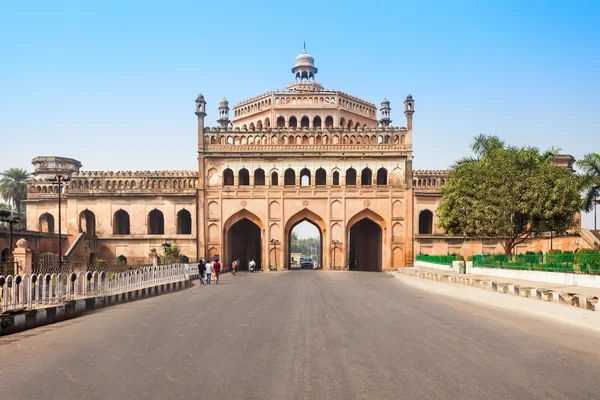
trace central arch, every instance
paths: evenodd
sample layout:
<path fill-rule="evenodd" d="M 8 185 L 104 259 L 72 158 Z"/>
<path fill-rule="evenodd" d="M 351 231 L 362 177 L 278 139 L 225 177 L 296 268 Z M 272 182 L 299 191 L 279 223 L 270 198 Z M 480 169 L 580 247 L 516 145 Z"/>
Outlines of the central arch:
<path fill-rule="evenodd" d="M 227 270 L 230 268 L 232 262 L 239 259 L 240 263 L 240 270 L 247 270 L 249 259 L 254 259 L 258 268 L 262 269 L 264 226 L 260 218 L 246 209 L 242 209 L 228 218 L 224 225 L 223 230 L 224 236 L 223 240 L 224 246 L 224 256 L 222 260 L 223 267 Z"/>
<path fill-rule="evenodd" d="M 347 254 L 348 264 L 351 270 L 362 271 L 376 271 L 378 272 L 383 270 L 385 226 L 385 222 L 383 218 L 376 213 L 366 208 L 352 217 L 347 224 L 348 245 Z"/>
<path fill-rule="evenodd" d="M 310 210 L 305 208 L 290 217 L 286 222 L 284 232 L 285 236 L 284 251 L 284 263 L 286 269 L 289 269 L 291 265 L 291 235 L 294 228 L 303 221 L 306 221 L 317 227 L 320 237 L 320 258 L 318 262 L 321 267 L 328 266 L 328 259 L 327 255 L 324 251 L 324 244 L 326 236 L 326 224 L 322 218 Z"/>

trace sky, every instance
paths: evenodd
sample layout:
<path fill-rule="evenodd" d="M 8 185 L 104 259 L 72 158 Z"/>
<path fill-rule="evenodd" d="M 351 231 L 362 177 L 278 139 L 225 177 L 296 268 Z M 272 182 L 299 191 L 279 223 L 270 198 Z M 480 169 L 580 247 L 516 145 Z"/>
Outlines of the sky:
<path fill-rule="evenodd" d="M 210 125 L 216 125 L 218 102 L 224 94 L 231 104 L 270 90 L 283 89 L 292 79 L 291 68 L 304 43 L 319 69 L 317 79 L 328 89 L 342 90 L 378 104 L 385 96 L 391 101 L 393 125 L 405 125 L 402 102 L 409 92 L 415 99 L 413 131 L 415 169 L 443 169 L 467 154 L 473 137 L 480 133 L 496 134 L 511 145 L 532 145 L 544 149 L 554 146 L 578 158 L 591 151 L 600 152 L 600 1 L 335 1 L 304 3 L 275 1 L 229 2 L 179 1 L 56 1 L 3 2 L 0 8 L 0 171 L 13 166 L 31 169 L 31 159 L 41 154 L 77 158 L 86 170 L 128 170 L 195 169 L 196 152 L 196 118 L 193 113 L 197 94 L 201 91 L 207 99 Z M 591 214 L 584 216 L 584 226 L 593 227 Z"/>

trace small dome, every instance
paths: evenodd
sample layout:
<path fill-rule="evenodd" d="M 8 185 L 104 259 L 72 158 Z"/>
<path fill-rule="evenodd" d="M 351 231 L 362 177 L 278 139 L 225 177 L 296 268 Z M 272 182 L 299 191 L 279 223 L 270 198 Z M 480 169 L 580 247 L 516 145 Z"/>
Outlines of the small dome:
<path fill-rule="evenodd" d="M 196 99 L 196 102 L 205 101 L 204 97 L 201 92 L 200 94 L 199 92 L 199 94 Z"/>
<path fill-rule="evenodd" d="M 413 98 L 411 94 L 408 94 L 406 98 L 407 99 L 412 99 Z"/>
<path fill-rule="evenodd" d="M 228 101 L 226 99 L 224 95 L 220 102 L 221 105 L 228 105 Z"/>
<path fill-rule="evenodd" d="M 301 54 L 296 57 L 295 64 L 296 67 L 303 66 L 307 66 L 314 67 L 314 58 L 304 49 Z"/>
<path fill-rule="evenodd" d="M 390 101 L 386 98 L 384 97 L 383 101 L 381 103 L 382 106 L 388 105 L 388 106 L 390 105 Z"/>

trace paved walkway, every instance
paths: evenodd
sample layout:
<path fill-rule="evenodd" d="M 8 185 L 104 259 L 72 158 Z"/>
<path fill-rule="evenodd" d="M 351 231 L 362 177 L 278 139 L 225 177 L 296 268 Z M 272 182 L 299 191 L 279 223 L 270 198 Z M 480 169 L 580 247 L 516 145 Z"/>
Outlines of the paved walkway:
<path fill-rule="evenodd" d="M 597 399 L 600 385 L 600 334 L 543 319 L 441 296 L 414 287 L 387 273 L 305 271 L 224 275 L 218 285 L 198 286 L 176 293 L 116 306 L 76 319 L 0 338 L 0 376 L 3 399 L 193 399 L 344 399 L 451 399 Z"/>
<path fill-rule="evenodd" d="M 595 297 L 600 298 L 600 289 L 582 286 L 578 286 L 532 281 L 509 278 L 486 275 L 478 274 L 469 274 L 467 275 L 460 275 L 460 276 L 478 279 L 495 281 L 499 283 L 514 284 L 523 287 L 542 289 L 548 289 L 564 293 L 568 293 L 584 295 L 590 297 Z M 455 271 L 451 269 L 445 270 L 423 267 L 413 267 L 413 268 L 424 272 L 439 273 L 458 276 L 459 274 Z"/>

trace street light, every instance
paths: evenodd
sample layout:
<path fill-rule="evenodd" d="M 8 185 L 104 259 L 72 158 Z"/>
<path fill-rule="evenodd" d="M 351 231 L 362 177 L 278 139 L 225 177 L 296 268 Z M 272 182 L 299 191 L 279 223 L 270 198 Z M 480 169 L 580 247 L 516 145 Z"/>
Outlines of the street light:
<path fill-rule="evenodd" d="M 72 179 L 68 176 L 57 175 L 48 179 L 49 183 L 57 184 L 58 188 L 58 218 L 59 252 L 59 269 L 61 269 L 63 261 L 62 245 L 61 220 L 61 199 L 62 185 L 64 182 L 68 182 Z"/>
<path fill-rule="evenodd" d="M 277 260 L 276 247 L 279 243 L 279 240 L 272 238 L 270 241 L 270 242 L 273 246 L 274 252 L 275 265 L 275 270 L 277 270 Z"/>
<path fill-rule="evenodd" d="M 20 217 L 18 213 L 8 210 L 0 210 L 0 222 L 5 222 L 9 224 L 9 247 L 10 254 L 9 252 L 9 257 L 13 250 L 13 239 L 12 241 L 13 233 L 13 224 L 20 222 Z"/>
<path fill-rule="evenodd" d="M 339 242 L 340 244 L 339 240 L 335 239 L 330 242 L 333 244 L 333 267 L 335 270 L 336 266 L 335 258 L 336 252 L 336 247 Z"/>

